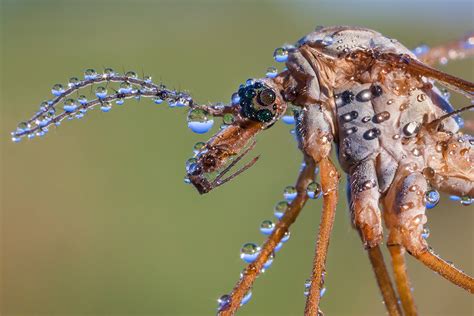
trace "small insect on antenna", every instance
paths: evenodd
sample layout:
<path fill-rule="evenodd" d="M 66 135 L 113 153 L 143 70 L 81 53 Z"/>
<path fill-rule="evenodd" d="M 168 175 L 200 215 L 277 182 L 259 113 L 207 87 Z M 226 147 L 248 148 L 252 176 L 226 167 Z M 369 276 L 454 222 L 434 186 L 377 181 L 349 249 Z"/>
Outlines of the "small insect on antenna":
<path fill-rule="evenodd" d="M 428 123 L 426 123 L 426 127 L 428 130 L 437 131 L 442 121 L 448 118 L 456 115 L 468 110 L 473 109 L 474 109 L 474 104 L 472 104 L 446 114 Z"/>

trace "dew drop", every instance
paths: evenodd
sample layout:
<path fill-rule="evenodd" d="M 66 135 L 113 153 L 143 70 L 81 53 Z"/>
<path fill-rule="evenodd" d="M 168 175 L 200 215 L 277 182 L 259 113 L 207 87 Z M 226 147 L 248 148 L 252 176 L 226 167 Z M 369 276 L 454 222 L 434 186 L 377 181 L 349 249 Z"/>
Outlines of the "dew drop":
<path fill-rule="evenodd" d="M 260 230 L 262 234 L 266 235 L 270 235 L 273 231 L 275 227 L 275 224 L 270 220 L 263 220 L 260 226 Z"/>
<path fill-rule="evenodd" d="M 381 123 L 389 119 L 390 117 L 390 113 L 388 111 L 384 111 L 374 116 L 374 122 L 377 123 Z"/>
<path fill-rule="evenodd" d="M 465 206 L 469 206 L 473 203 L 474 199 L 474 198 L 472 198 L 468 196 L 464 196 L 460 198 L 460 201 L 461 205 Z"/>
<path fill-rule="evenodd" d="M 65 91 L 63 85 L 59 84 L 55 84 L 52 88 L 52 90 L 51 91 L 54 96 L 58 96 L 58 97 L 62 95 Z"/>
<path fill-rule="evenodd" d="M 425 195 L 424 200 L 426 204 L 426 208 L 428 209 L 432 209 L 433 208 L 439 203 L 440 199 L 440 195 L 438 191 L 433 189 L 434 190 L 430 190 L 426 191 Z"/>
<path fill-rule="evenodd" d="M 280 241 L 274 249 L 275 253 L 276 252 L 280 251 L 283 246 L 283 243 L 281 242 Z"/>
<path fill-rule="evenodd" d="M 76 77 L 71 77 L 68 82 L 68 87 L 73 88 L 71 87 L 75 87 L 79 82 L 79 79 Z"/>
<path fill-rule="evenodd" d="M 295 187 L 293 186 L 286 186 L 284 190 L 283 195 L 286 201 L 291 201 L 295 199 L 297 195 L 297 191 Z"/>
<path fill-rule="evenodd" d="M 393 99 L 389 99 L 386 103 L 387 105 L 391 105 L 394 101 Z"/>
<path fill-rule="evenodd" d="M 79 104 L 84 105 L 86 105 L 88 102 L 87 98 L 85 97 L 87 96 L 82 95 L 80 96 L 79 96 L 78 100 Z"/>
<path fill-rule="evenodd" d="M 274 255 L 272 252 L 265 263 L 264 262 L 263 269 L 266 270 L 272 265 L 272 264 L 274 260 Z"/>
<path fill-rule="evenodd" d="M 417 148 L 413 148 L 415 149 L 412 149 L 412 154 L 417 157 L 421 155 L 421 151 Z"/>
<path fill-rule="evenodd" d="M 17 143 L 21 141 L 21 137 L 14 136 L 11 138 L 12 142 L 13 142 Z"/>
<path fill-rule="evenodd" d="M 115 103 L 118 105 L 123 105 L 125 101 L 124 99 L 117 99 Z"/>
<path fill-rule="evenodd" d="M 424 240 L 425 239 L 429 238 L 430 234 L 430 232 L 429 228 L 425 227 L 424 227 L 422 231 L 421 236 Z"/>
<path fill-rule="evenodd" d="M 422 94 L 424 93 L 420 94 L 417 96 L 417 100 L 418 102 L 422 102 L 425 101 L 427 96 L 425 95 L 427 94 Z"/>
<path fill-rule="evenodd" d="M 64 101 L 64 105 L 63 107 L 64 111 L 68 112 L 72 112 L 76 110 L 77 109 L 77 105 L 75 101 L 76 100 L 69 98 L 71 99 L 67 99 Z"/>
<path fill-rule="evenodd" d="M 354 126 L 354 127 L 349 128 L 345 130 L 344 131 L 346 135 L 350 135 L 356 133 L 358 130 L 358 128 Z"/>
<path fill-rule="evenodd" d="M 213 120 L 208 118 L 208 113 L 201 109 L 192 109 L 188 114 L 188 128 L 192 130 L 192 131 L 196 133 L 201 134 L 208 132 L 212 127 L 214 123 L 214 121 Z"/>
<path fill-rule="evenodd" d="M 128 71 L 125 73 L 125 77 L 135 79 L 138 77 L 136 72 L 132 71 Z"/>
<path fill-rule="evenodd" d="M 322 195 L 322 189 L 320 184 L 316 182 L 313 182 L 309 184 L 306 191 L 308 195 L 309 198 L 313 199 L 317 199 L 321 197 Z"/>
<path fill-rule="evenodd" d="M 378 137 L 381 133 L 381 131 L 377 128 L 373 128 L 368 130 L 363 134 L 363 137 L 368 140 L 372 140 Z"/>
<path fill-rule="evenodd" d="M 115 71 L 111 68 L 105 68 L 103 74 L 104 77 L 107 78 L 111 77 L 115 75 Z"/>
<path fill-rule="evenodd" d="M 372 93 L 370 89 L 366 89 L 359 92 L 356 97 L 356 100 L 360 102 L 366 102 L 371 100 L 372 98 Z"/>
<path fill-rule="evenodd" d="M 274 78 L 278 75 L 278 71 L 277 68 L 272 66 L 272 67 L 267 68 L 266 73 L 266 77 L 269 78 Z"/>
<path fill-rule="evenodd" d="M 106 97 L 107 95 L 107 90 L 106 88 L 102 86 L 98 86 L 95 91 L 96 96 L 100 99 L 102 99 Z"/>
<path fill-rule="evenodd" d="M 223 115 L 223 123 L 227 125 L 230 125 L 234 123 L 235 119 L 234 115 L 230 113 L 227 113 Z"/>
<path fill-rule="evenodd" d="M 29 130 L 31 126 L 26 122 L 20 122 L 17 127 L 16 133 L 21 133 Z"/>
<path fill-rule="evenodd" d="M 289 231 L 286 231 L 284 234 L 284 235 L 281 240 L 282 243 L 286 243 L 290 238 L 291 235 Z"/>
<path fill-rule="evenodd" d="M 144 82 L 150 84 L 148 83 L 152 83 L 152 77 L 149 75 L 145 75 L 143 79 L 144 79 Z"/>
<path fill-rule="evenodd" d="M 342 115 L 341 116 L 342 121 L 345 122 L 349 122 L 357 118 L 358 116 L 358 112 L 356 111 L 352 111 L 347 113 L 346 113 Z"/>
<path fill-rule="evenodd" d="M 420 126 L 421 125 L 417 122 L 410 122 L 403 127 L 403 132 L 405 136 L 410 137 L 414 136 L 415 135 L 419 132 Z"/>
<path fill-rule="evenodd" d="M 100 107 L 101 111 L 105 113 L 110 111 L 112 108 L 112 106 L 110 102 L 102 102 Z"/>
<path fill-rule="evenodd" d="M 236 106 L 240 104 L 240 101 L 241 99 L 238 93 L 233 93 L 231 98 L 231 102 L 233 106 Z"/>
<path fill-rule="evenodd" d="M 84 73 L 84 79 L 87 80 L 92 80 L 97 78 L 97 73 L 94 69 L 90 68 L 88 69 L 86 69 Z"/>
<path fill-rule="evenodd" d="M 123 94 L 127 94 L 132 92 L 132 85 L 130 83 L 126 82 L 121 82 L 120 85 L 118 92 Z"/>
<path fill-rule="evenodd" d="M 369 190 L 375 187 L 376 187 L 377 184 L 375 180 L 371 179 L 372 180 L 365 181 L 362 185 L 360 189 L 361 192 L 367 190 Z"/>
<path fill-rule="evenodd" d="M 163 102 L 164 101 L 160 98 L 158 97 L 154 97 L 156 98 L 153 98 L 153 102 L 156 104 L 162 104 Z"/>
<path fill-rule="evenodd" d="M 288 50 L 282 47 L 280 47 L 275 49 L 273 56 L 276 62 L 286 62 L 288 59 Z"/>
<path fill-rule="evenodd" d="M 193 148 L 193 152 L 196 154 L 200 152 L 205 146 L 206 144 L 203 142 L 198 142 L 194 144 Z"/>
<path fill-rule="evenodd" d="M 240 306 L 242 306 L 248 303 L 250 300 L 252 296 L 252 292 L 250 289 L 244 296 L 242 299 Z"/>
<path fill-rule="evenodd" d="M 281 201 L 277 203 L 274 208 L 274 214 L 276 218 L 281 219 L 289 207 L 289 203 L 286 201 Z"/>
<path fill-rule="evenodd" d="M 328 46 L 332 44 L 333 44 L 334 40 L 334 38 L 330 36 L 325 36 L 322 40 L 321 44 L 322 43 L 324 46 Z"/>
<path fill-rule="evenodd" d="M 382 95 L 383 93 L 383 92 L 382 88 L 378 85 L 375 85 L 371 86 L 371 92 L 373 97 L 378 97 Z"/>
<path fill-rule="evenodd" d="M 247 263 L 251 263 L 254 262 L 257 258 L 259 254 L 261 249 L 257 244 L 253 243 L 247 243 L 242 246 L 242 247 L 240 251 L 240 258 Z"/>
<path fill-rule="evenodd" d="M 231 296 L 227 294 L 225 294 L 220 297 L 219 297 L 217 301 L 218 305 L 218 311 L 222 311 L 224 310 L 230 305 L 231 301 Z"/>

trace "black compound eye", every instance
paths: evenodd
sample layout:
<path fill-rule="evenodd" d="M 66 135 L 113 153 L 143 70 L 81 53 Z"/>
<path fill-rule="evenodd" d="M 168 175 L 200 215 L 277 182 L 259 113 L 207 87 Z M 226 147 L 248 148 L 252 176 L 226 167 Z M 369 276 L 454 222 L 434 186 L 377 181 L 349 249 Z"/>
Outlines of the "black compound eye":
<path fill-rule="evenodd" d="M 258 96 L 258 101 L 260 105 L 264 106 L 268 106 L 272 105 L 275 101 L 276 100 L 276 96 L 275 92 L 271 89 L 265 89 L 261 91 Z"/>

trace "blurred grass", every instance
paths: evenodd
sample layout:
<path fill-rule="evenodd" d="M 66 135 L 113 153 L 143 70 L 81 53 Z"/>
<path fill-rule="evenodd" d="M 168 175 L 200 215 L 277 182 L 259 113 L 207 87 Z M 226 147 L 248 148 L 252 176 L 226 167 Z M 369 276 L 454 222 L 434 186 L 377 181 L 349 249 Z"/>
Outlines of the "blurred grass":
<path fill-rule="evenodd" d="M 252 170 L 209 195 L 199 196 L 192 187 L 183 184 L 184 162 L 196 141 L 206 139 L 190 133 L 185 126 L 185 112 L 154 105 L 149 101 L 131 101 L 107 114 L 97 112 L 88 114 L 84 122 L 68 122 L 41 140 L 11 144 L 8 135 L 19 121 L 31 116 L 42 99 L 47 98 L 51 86 L 81 72 L 87 67 L 143 70 L 171 86 L 189 89 L 200 102 L 224 100 L 248 77 L 260 77 L 272 62 L 272 50 L 285 42 L 293 42 L 319 25 L 353 24 L 371 27 L 412 47 L 422 42 L 433 44 L 455 38 L 473 28 L 473 4 L 467 1 L 445 2 L 400 2 L 394 5 L 381 2 L 363 1 L 355 5 L 349 2 L 223 1 L 2 1 L 1 6 L 1 205 L 1 315 L 206 315 L 215 313 L 216 297 L 231 290 L 243 266 L 237 255 L 241 244 L 248 241 L 262 241 L 257 229 L 261 220 L 272 217 L 272 206 L 280 199 L 283 188 L 294 181 L 301 157 L 286 127 L 279 124 L 260 136 L 256 151 L 264 156 Z M 278 255 L 272 267 L 257 281 L 251 303 L 242 309 L 241 315 L 301 315 L 304 306 L 303 283 L 310 273 L 321 201 L 310 201 L 292 231 L 292 239 Z M 321 304 L 328 315 L 381 315 L 385 313 L 368 261 L 355 232 L 350 228 L 344 199 L 341 197 L 328 260 L 327 292 Z M 429 212 L 430 242 L 440 254 L 473 273 L 473 209 L 455 206 L 445 199 L 439 207 Z M 472 297 L 410 259 L 409 266 L 421 315 L 472 315 L 474 311 Z M 472 60 L 449 64 L 444 70 L 470 80 L 474 79 Z M 458 106 L 466 101 L 455 97 Z"/>

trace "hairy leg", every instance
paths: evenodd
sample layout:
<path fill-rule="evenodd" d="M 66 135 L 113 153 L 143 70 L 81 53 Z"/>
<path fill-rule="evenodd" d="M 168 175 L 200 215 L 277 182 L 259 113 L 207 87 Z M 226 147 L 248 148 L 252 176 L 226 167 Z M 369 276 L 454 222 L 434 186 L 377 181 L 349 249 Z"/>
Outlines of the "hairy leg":
<path fill-rule="evenodd" d="M 264 265 L 291 225 L 296 219 L 307 200 L 306 188 L 314 180 L 315 174 L 315 163 L 310 157 L 305 158 L 306 165 L 300 173 L 295 186 L 297 191 L 297 197 L 291 203 L 288 210 L 277 224 L 274 230 L 262 247 L 261 251 L 257 259 L 246 267 L 242 277 L 235 286 L 231 294 L 231 299 L 229 304 L 219 311 L 219 315 L 233 315 L 240 306 L 242 299 L 250 289 L 256 278 L 260 273 Z"/>

